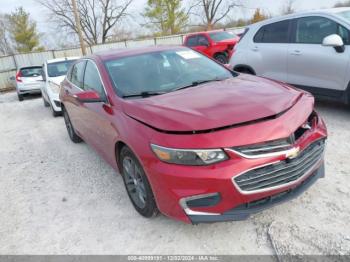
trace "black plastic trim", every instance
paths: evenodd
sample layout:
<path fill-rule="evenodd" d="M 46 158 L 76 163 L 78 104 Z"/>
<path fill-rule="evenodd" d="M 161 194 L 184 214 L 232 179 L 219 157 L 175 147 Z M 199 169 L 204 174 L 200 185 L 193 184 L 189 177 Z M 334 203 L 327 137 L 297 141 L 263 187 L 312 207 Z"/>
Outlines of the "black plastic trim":
<path fill-rule="evenodd" d="M 344 90 L 337 90 L 325 88 L 318 87 L 314 87 L 301 85 L 291 84 L 298 88 L 305 90 L 313 94 L 317 98 L 326 100 L 335 101 L 346 103 L 348 104 L 350 101 L 349 102 L 350 92 L 350 84 L 349 82 L 347 89 L 343 91 Z"/>
<path fill-rule="evenodd" d="M 220 215 L 190 215 L 189 218 L 193 224 L 204 223 L 220 222 L 229 221 L 238 221 L 247 219 L 251 215 L 285 202 L 297 197 L 307 190 L 311 186 L 320 178 L 324 177 L 325 172 L 324 169 L 324 162 L 314 173 L 304 180 L 301 184 L 296 187 L 292 189 L 267 198 L 262 199 L 241 205 L 230 210 Z"/>
<path fill-rule="evenodd" d="M 204 207 L 211 207 L 216 205 L 221 201 L 221 197 L 219 193 L 217 193 L 206 197 L 190 200 L 186 201 L 186 203 L 189 208 Z"/>

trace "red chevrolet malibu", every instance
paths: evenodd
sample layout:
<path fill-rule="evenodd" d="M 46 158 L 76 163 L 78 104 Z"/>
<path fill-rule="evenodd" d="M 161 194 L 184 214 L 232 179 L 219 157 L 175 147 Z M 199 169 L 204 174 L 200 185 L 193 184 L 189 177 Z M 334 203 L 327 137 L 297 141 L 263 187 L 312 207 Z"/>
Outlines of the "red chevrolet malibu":
<path fill-rule="evenodd" d="M 324 176 L 324 151 L 327 132 L 323 121 L 314 110 L 314 99 L 310 94 L 282 83 L 254 76 L 233 72 L 209 58 L 186 47 L 153 47 L 140 49 L 109 51 L 78 60 L 71 68 L 62 84 L 60 94 L 65 123 L 71 140 L 76 143 L 83 140 L 96 149 L 103 158 L 122 175 L 130 199 L 137 212 L 146 217 L 150 217 L 159 211 L 170 217 L 190 223 L 241 220 L 252 214 L 298 196 L 319 178 Z"/>

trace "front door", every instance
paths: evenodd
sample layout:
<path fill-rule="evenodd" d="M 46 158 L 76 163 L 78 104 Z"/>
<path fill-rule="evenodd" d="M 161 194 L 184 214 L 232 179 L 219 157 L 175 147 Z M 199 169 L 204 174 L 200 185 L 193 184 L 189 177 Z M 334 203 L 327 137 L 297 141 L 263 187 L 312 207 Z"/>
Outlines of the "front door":
<path fill-rule="evenodd" d="M 288 55 L 288 83 L 300 86 L 316 93 L 323 94 L 324 89 L 331 89 L 337 91 L 344 91 L 347 86 L 345 79 L 348 65 L 350 58 L 350 46 L 346 46 L 345 52 L 337 52 L 334 47 L 323 46 L 322 43 L 324 38 L 330 35 L 335 34 L 341 35 L 346 45 L 348 45 L 350 38 L 349 31 L 334 21 L 324 17 L 315 16 L 301 18 L 294 20 L 294 42 L 289 46 Z M 332 92 L 336 95 L 338 92 Z"/>

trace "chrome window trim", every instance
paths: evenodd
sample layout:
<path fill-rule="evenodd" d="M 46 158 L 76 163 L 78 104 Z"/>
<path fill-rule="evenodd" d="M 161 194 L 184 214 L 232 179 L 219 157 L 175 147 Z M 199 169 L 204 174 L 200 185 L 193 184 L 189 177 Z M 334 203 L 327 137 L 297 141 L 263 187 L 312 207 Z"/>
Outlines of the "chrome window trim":
<path fill-rule="evenodd" d="M 191 216 L 196 215 L 202 215 L 213 216 L 222 215 L 219 213 L 213 213 L 207 212 L 195 211 L 191 209 L 187 206 L 187 201 L 213 196 L 217 194 L 218 193 L 207 193 L 209 194 L 204 194 L 187 197 L 182 198 L 179 200 L 179 204 L 183 209 L 186 214 Z"/>
<path fill-rule="evenodd" d="M 267 153 L 266 153 L 255 155 L 248 155 L 240 152 L 231 148 L 225 148 L 226 151 L 229 151 L 234 153 L 244 158 L 249 159 L 254 159 L 271 157 L 275 157 L 285 155 L 286 157 L 288 156 L 297 150 L 298 147 L 293 147 L 290 149 L 277 152 Z"/>

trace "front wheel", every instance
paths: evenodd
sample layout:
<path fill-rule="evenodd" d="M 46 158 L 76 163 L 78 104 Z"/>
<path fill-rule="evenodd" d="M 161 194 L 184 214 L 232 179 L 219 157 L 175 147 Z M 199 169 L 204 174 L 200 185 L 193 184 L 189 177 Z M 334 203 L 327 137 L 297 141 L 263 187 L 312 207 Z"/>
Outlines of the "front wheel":
<path fill-rule="evenodd" d="M 215 59 L 216 60 L 222 64 L 226 64 L 228 63 L 228 59 L 226 55 L 222 54 L 218 54 L 214 57 Z"/>
<path fill-rule="evenodd" d="M 23 99 L 23 95 L 18 94 L 18 99 L 19 101 L 23 101 L 24 97 Z"/>
<path fill-rule="evenodd" d="M 141 165 L 138 160 L 129 148 L 125 146 L 122 149 L 120 153 L 120 161 L 122 169 L 122 174 L 125 186 L 129 197 L 133 205 L 137 212 L 143 216 L 148 218 L 153 216 L 158 213 L 153 193 L 147 178 L 143 169 Z"/>
<path fill-rule="evenodd" d="M 82 142 L 82 140 L 76 133 L 70 119 L 68 114 L 66 110 L 63 109 L 63 115 L 64 119 L 68 134 L 73 143 L 78 143 Z"/>

